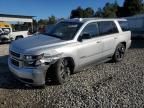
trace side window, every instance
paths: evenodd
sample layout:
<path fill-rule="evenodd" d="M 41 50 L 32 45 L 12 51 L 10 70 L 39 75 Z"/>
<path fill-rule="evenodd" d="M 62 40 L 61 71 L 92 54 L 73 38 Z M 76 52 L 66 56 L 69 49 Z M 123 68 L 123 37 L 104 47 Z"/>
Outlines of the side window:
<path fill-rule="evenodd" d="M 90 34 L 91 38 L 95 37 L 99 35 L 99 31 L 97 23 L 91 23 L 87 25 L 83 30 L 81 34 L 81 36 L 84 34 Z"/>
<path fill-rule="evenodd" d="M 129 26 L 127 21 L 119 21 L 119 23 L 121 27 L 122 31 L 129 31 Z"/>
<path fill-rule="evenodd" d="M 118 30 L 114 22 L 112 21 L 104 21 L 102 22 L 98 22 L 99 29 L 100 33 L 100 35 L 106 35 L 116 33 L 118 33 Z"/>

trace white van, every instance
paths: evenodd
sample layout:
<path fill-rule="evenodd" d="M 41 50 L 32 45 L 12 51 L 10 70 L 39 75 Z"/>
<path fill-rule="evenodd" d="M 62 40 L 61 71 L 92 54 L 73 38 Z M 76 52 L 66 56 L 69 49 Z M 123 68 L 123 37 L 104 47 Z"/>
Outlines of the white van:
<path fill-rule="evenodd" d="M 0 40 L 1 42 L 5 41 L 9 41 L 16 40 L 22 38 L 24 38 L 28 36 L 28 28 L 24 27 L 26 28 L 22 27 L 25 28 L 23 30 L 21 29 L 20 31 L 13 29 L 11 25 L 8 23 L 4 22 L 0 22 Z"/>

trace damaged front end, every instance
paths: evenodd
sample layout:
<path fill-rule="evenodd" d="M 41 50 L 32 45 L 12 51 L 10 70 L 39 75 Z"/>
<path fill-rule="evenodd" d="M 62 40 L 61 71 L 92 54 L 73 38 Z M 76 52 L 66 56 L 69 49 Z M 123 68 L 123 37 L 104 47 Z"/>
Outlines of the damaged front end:
<path fill-rule="evenodd" d="M 44 85 L 45 83 L 46 77 L 49 67 L 62 57 L 62 53 L 51 55 L 53 54 L 49 55 L 51 54 L 42 53 L 44 54 L 36 55 L 22 55 L 21 59 L 19 59 L 15 58 L 12 54 L 10 55 L 8 65 L 9 63 L 9 67 L 12 73 L 21 81 L 28 84 L 37 85 Z M 14 64 L 16 63 L 12 61 L 16 61 L 19 65 L 20 66 Z"/>

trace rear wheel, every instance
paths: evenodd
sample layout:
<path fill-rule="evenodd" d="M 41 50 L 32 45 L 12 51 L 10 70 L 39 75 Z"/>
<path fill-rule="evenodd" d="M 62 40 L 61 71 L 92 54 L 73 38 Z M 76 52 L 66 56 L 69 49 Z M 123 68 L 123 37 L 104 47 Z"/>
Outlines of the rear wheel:
<path fill-rule="evenodd" d="M 58 84 L 63 84 L 67 79 L 70 75 L 70 68 L 68 64 L 68 60 L 63 58 L 63 59 L 58 60 L 55 64 L 53 64 L 50 71 L 52 72 L 50 73 L 54 75 L 51 76 L 53 76 L 52 80 Z"/>
<path fill-rule="evenodd" d="M 116 49 L 112 59 L 114 62 L 119 62 L 123 60 L 125 53 L 125 48 L 124 44 L 119 44 Z"/>

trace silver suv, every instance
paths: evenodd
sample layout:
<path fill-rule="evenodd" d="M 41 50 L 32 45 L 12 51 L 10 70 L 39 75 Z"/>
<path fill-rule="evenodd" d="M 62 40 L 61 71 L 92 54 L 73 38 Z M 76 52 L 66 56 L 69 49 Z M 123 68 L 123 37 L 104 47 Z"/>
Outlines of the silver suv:
<path fill-rule="evenodd" d="M 70 74 L 77 72 L 82 68 L 92 63 L 99 63 L 107 61 L 111 59 L 112 61 L 117 62 L 121 61 L 123 58 L 126 50 L 130 47 L 131 43 L 131 33 L 128 29 L 127 20 L 123 19 L 105 19 L 83 18 L 78 19 L 72 19 L 61 21 L 55 25 L 52 29 L 47 32 L 43 34 L 38 34 L 35 36 L 33 36 L 12 42 L 10 46 L 9 53 L 9 57 L 8 64 L 11 71 L 18 79 L 26 83 L 34 85 L 45 85 L 46 80 L 50 79 L 60 84 L 64 83 Z"/>

